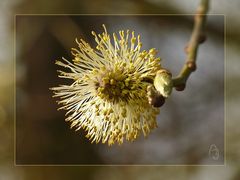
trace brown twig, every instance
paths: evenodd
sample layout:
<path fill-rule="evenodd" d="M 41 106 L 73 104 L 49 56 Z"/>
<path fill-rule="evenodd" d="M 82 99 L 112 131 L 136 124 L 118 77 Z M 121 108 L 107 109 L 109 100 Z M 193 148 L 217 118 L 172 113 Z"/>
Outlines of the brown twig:
<path fill-rule="evenodd" d="M 206 37 L 204 32 L 206 19 L 206 14 L 208 10 L 209 1 L 207 0 L 201 0 L 201 1 L 195 15 L 193 31 L 189 42 L 185 49 L 185 51 L 187 55 L 186 61 L 183 67 L 178 76 L 172 79 L 173 81 L 173 87 L 175 87 L 175 89 L 179 91 L 184 90 L 187 80 L 192 72 L 196 70 L 196 63 L 197 53 L 199 45 L 205 41 Z"/>

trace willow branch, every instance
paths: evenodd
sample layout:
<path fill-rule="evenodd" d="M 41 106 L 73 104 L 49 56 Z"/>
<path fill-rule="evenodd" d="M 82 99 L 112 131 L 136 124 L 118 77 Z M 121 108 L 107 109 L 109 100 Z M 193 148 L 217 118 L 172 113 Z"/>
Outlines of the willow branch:
<path fill-rule="evenodd" d="M 199 45 L 204 42 L 206 38 L 204 30 L 205 28 L 207 14 L 209 1 L 207 0 L 201 0 L 201 1 L 195 15 L 193 31 L 189 42 L 185 49 L 187 56 L 185 63 L 182 69 L 177 77 L 173 78 L 173 87 L 175 87 L 177 91 L 178 90 L 183 90 L 185 87 L 187 80 L 192 72 L 196 70 L 196 65 L 197 53 Z"/>

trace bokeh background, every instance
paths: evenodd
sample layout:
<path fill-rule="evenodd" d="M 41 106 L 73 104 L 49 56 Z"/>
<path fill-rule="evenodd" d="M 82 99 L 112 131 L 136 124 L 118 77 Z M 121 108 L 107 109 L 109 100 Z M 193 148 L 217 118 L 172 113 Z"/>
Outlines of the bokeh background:
<path fill-rule="evenodd" d="M 69 159 L 78 161 L 85 154 L 88 163 L 94 162 L 107 163 L 153 163 L 153 157 L 158 158 L 157 164 L 175 164 L 190 163 L 211 164 L 222 163 L 223 153 L 222 130 L 221 125 L 214 126 L 223 116 L 223 89 L 222 85 L 223 75 L 223 24 L 221 16 L 218 18 L 210 17 L 208 23 L 208 41 L 200 47 L 198 63 L 198 70 L 190 78 L 186 91 L 179 93 L 175 93 L 162 109 L 158 122 L 161 126 L 146 140 L 141 139 L 135 143 L 121 147 L 121 151 L 117 146 L 110 150 L 105 146 L 92 146 L 80 135 L 68 129 L 68 125 L 62 120 L 63 112 L 54 112 L 55 104 L 51 99 L 48 104 L 42 103 L 48 100 L 49 91 L 45 89 L 58 81 L 58 79 L 52 81 L 51 78 L 57 78 L 55 73 L 56 67 L 52 62 L 62 56 L 69 57 L 69 47 L 74 47 L 74 41 L 67 37 L 77 37 L 67 32 L 76 32 L 78 37 L 84 37 L 88 40 L 87 28 L 90 28 L 85 21 L 85 30 L 75 18 L 61 19 L 61 22 L 53 21 L 57 24 L 36 21 L 29 23 L 27 19 L 23 20 L 22 29 L 24 36 L 20 37 L 17 44 L 17 56 L 19 60 L 17 64 L 17 92 L 20 96 L 17 101 L 20 109 L 18 116 L 24 122 L 17 125 L 25 135 L 19 140 L 34 139 L 39 142 L 29 141 L 15 144 L 25 144 L 26 148 L 21 150 L 22 157 L 18 156 L 27 163 L 69 163 Z M 13 1 L 2 0 L 1 5 L 0 27 L 1 40 L 0 44 L 1 48 L 0 64 L 1 75 L 0 134 L 1 144 L 0 179 L 97 179 L 101 178 L 108 179 L 136 179 L 239 179 L 240 175 L 239 170 L 239 121 L 238 114 L 239 86 L 238 82 L 239 72 L 238 58 L 239 54 L 239 22 L 238 1 L 212 1 L 210 13 L 226 14 L 226 77 L 225 81 L 226 105 L 226 166 L 153 166 L 95 167 L 36 166 L 32 167 L 14 166 L 14 136 L 13 132 L 14 128 L 13 66 L 14 53 L 13 49 L 14 37 L 14 14 L 19 13 L 29 14 L 34 13 L 82 13 L 108 13 L 167 14 L 172 13 L 177 14 L 194 13 L 198 1 L 121 1 L 76 1 L 72 3 L 63 1 L 56 2 L 46 1 Z M 176 74 L 181 66 L 185 57 L 183 50 L 191 31 L 192 17 L 186 16 L 175 20 L 158 20 L 154 28 L 149 28 L 149 23 L 143 23 L 141 19 L 128 22 L 124 21 L 125 26 L 131 26 L 137 31 L 141 31 L 146 49 L 153 46 L 159 47 L 159 53 L 163 60 L 163 65 Z M 214 143 L 220 151 L 220 160 L 212 161 L 204 150 Z M 115 31 L 121 28 L 121 23 L 114 22 L 115 26 L 109 25 L 109 32 Z M 47 150 L 43 148 L 52 146 L 52 142 L 59 145 L 55 148 L 57 152 L 52 149 Z M 45 119 L 48 126 L 40 127 L 38 121 Z M 41 114 L 35 114 L 40 111 L 37 107 L 45 108 Z M 49 61 L 44 58 L 51 53 L 52 57 Z M 34 137 L 30 137 L 35 129 L 37 132 Z M 84 148 L 77 149 L 80 142 Z M 32 118 L 32 124 L 25 123 Z M 75 142 L 78 142 L 73 146 L 68 146 Z M 70 142 L 63 141 L 70 138 Z M 202 115 L 200 112 L 209 112 Z M 128 155 L 124 152 L 133 152 Z M 36 158 L 36 152 L 40 153 Z M 207 111 L 206 107 L 212 108 Z M 138 157 L 134 155 L 143 154 Z M 213 128 L 214 132 L 209 133 Z M 37 79 L 38 83 L 33 81 Z"/>

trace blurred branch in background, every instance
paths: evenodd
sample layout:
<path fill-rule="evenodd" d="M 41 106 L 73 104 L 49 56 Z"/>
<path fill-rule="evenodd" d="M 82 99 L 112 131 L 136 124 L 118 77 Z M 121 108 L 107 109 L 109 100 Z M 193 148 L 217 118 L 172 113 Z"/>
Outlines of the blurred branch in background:
<path fill-rule="evenodd" d="M 70 18 L 66 16 L 67 17 L 62 18 L 58 21 L 59 20 L 54 21 L 54 23 L 50 25 L 49 29 L 52 34 L 59 42 L 64 48 L 67 51 L 65 52 L 69 52 L 69 47 L 73 47 L 73 43 L 74 43 L 72 38 L 68 38 L 70 37 L 74 37 L 76 34 L 83 39 L 85 39 L 86 38 L 84 34 L 81 30 L 79 26 Z M 70 35 L 68 34 L 72 32 L 74 32 L 74 33 Z"/>

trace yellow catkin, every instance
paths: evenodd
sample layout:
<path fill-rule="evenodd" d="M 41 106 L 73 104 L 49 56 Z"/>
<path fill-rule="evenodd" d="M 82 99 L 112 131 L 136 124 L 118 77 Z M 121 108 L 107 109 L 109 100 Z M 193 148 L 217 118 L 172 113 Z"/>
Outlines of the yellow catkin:
<path fill-rule="evenodd" d="M 66 109 L 67 120 L 71 122 L 71 127 L 75 127 L 76 130 L 83 129 L 87 131 L 86 137 L 92 142 L 97 142 L 108 143 L 109 146 L 115 143 L 122 144 L 125 140 L 132 141 L 136 139 L 142 132 L 144 136 L 147 136 L 151 130 L 157 127 L 156 117 L 159 112 L 159 109 L 151 106 L 148 102 L 147 95 L 147 88 L 150 84 L 143 79 L 154 79 L 157 72 L 161 69 L 160 62 L 160 58 L 156 57 L 157 50 L 153 48 L 148 51 L 144 50 L 141 51 L 142 43 L 140 39 L 140 35 L 135 36 L 134 31 L 126 31 L 122 30 L 110 36 L 108 33 L 105 25 L 103 25 L 104 31 L 102 34 L 96 34 L 93 30 L 92 33 L 97 44 L 95 48 L 93 48 L 83 40 L 77 41 L 79 49 L 73 49 L 72 53 L 74 57 L 72 61 L 64 60 L 55 62 L 60 66 L 67 68 L 66 72 L 62 72 L 59 77 L 73 80 L 72 84 L 64 85 L 52 88 L 56 96 L 61 98 L 58 103 L 62 105 L 61 109 Z"/>

